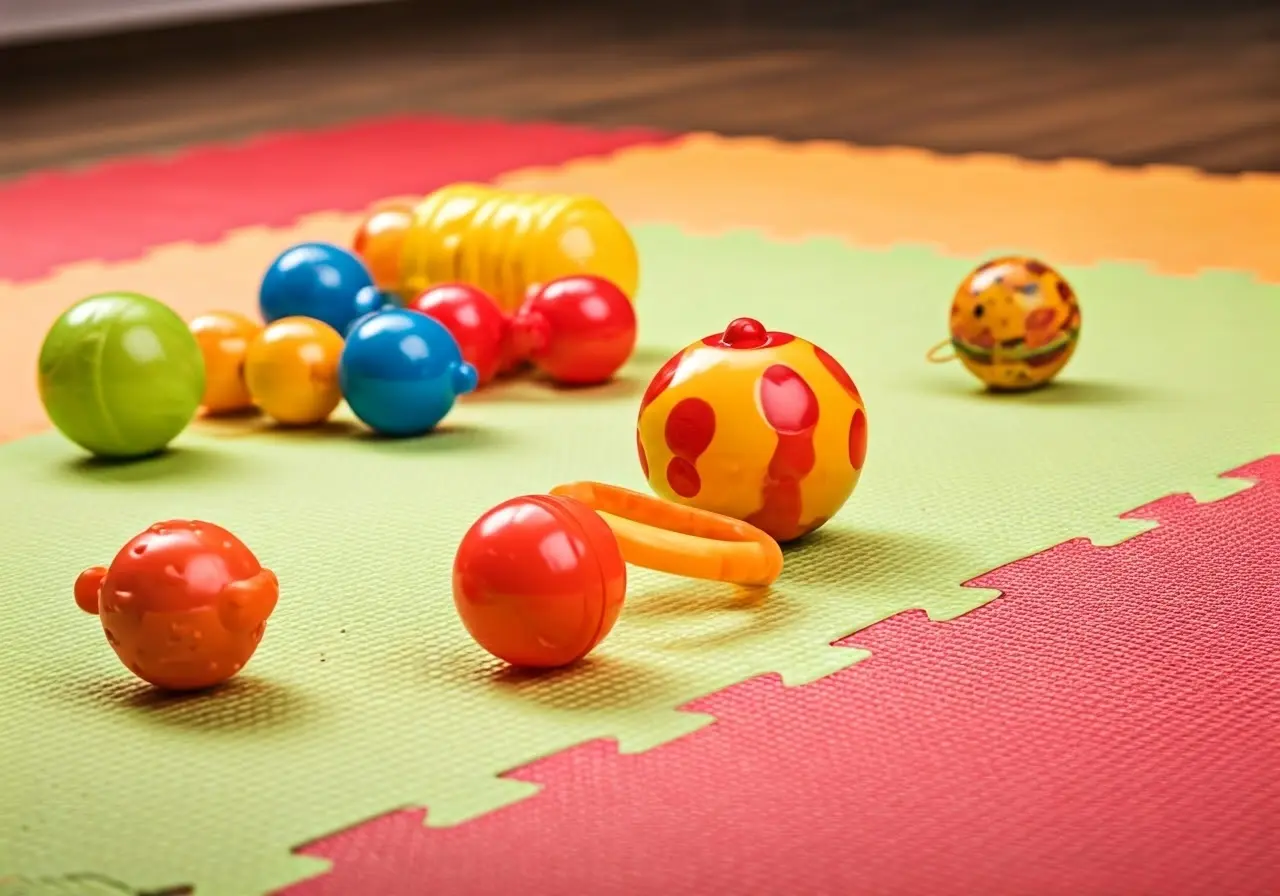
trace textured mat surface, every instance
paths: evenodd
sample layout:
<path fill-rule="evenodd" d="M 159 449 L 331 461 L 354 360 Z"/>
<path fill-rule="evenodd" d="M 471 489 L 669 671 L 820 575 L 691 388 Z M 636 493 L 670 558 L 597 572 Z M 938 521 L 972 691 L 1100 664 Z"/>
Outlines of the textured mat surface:
<path fill-rule="evenodd" d="M 581 156 L 606 155 L 624 146 L 669 139 L 653 131 L 636 129 L 602 131 L 563 125 L 465 121 L 437 116 L 381 119 L 317 131 L 276 134 L 243 143 L 200 147 L 168 157 L 130 158 L 77 171 L 53 171 L 28 176 L 0 186 L 0 280 L 26 280 L 41 277 L 58 265 L 87 259 L 114 260 L 137 257 L 154 246 L 183 240 L 209 242 L 238 227 L 289 225 L 300 215 L 323 210 L 355 211 L 389 195 L 422 194 L 453 181 L 487 180 L 514 168 L 557 164 Z"/>
<path fill-rule="evenodd" d="M 0 776 L 0 867 L 30 876 L 87 869 L 146 887 L 195 881 L 202 896 L 258 892 L 324 869 L 320 859 L 291 858 L 287 849 L 403 805 L 430 805 L 432 824 L 453 824 L 533 793 L 532 784 L 497 776 L 538 757 L 605 736 L 634 751 L 677 738 L 711 719 L 676 707 L 753 676 L 776 672 L 790 685 L 816 680 L 865 655 L 829 643 L 901 610 L 925 607 L 935 619 L 951 618 L 981 604 L 992 593 L 958 586 L 976 574 L 1082 533 L 1111 542 L 1150 524 L 1109 520 L 1117 512 L 1270 450 L 1280 441 L 1280 370 L 1265 360 L 1280 318 L 1275 290 L 1231 274 L 1174 281 L 1125 265 L 1066 271 L 1083 300 L 1086 335 L 1062 386 L 1020 399 L 986 400 L 959 369 L 926 367 L 920 355 L 941 334 L 950 292 L 970 265 L 917 249 L 859 253 L 832 239 L 778 246 L 750 233 L 696 240 L 667 227 L 637 233 L 646 268 L 641 353 L 625 381 L 598 392 L 557 395 L 531 384 L 471 400 L 433 439 L 399 443 L 368 440 L 335 425 L 317 436 L 268 434 L 248 425 L 194 433 L 167 459 L 124 468 L 87 464 L 53 435 L 0 447 L 0 490 L 14 500 L 4 519 L 8 546 L 26 561 L 0 582 L 15 637 L 0 661 L 0 723 L 17 734 L 15 756 Z M 760 604 L 745 605 L 721 589 L 637 574 L 621 624 L 593 662 L 571 673 L 531 679 L 505 672 L 470 645 L 453 615 L 446 586 L 453 547 L 465 526 L 491 503 L 570 479 L 599 478 L 640 487 L 632 433 L 636 401 L 649 373 L 673 351 L 740 313 L 815 338 L 846 363 L 868 403 L 872 436 L 868 469 L 851 504 L 828 531 L 791 555 L 785 580 Z M 70 599 L 70 584 L 81 567 L 104 561 L 135 530 L 167 516 L 205 516 L 231 527 L 280 573 L 286 593 L 258 657 L 235 685 L 214 696 L 163 701 L 132 681 Z M 173 286 L 193 305 L 214 306 L 227 279 L 202 274 L 244 269 L 225 245 L 186 249 Z M 244 252 L 270 253 L 273 234 L 249 230 L 237 235 Z M 127 768 L 104 773 L 102 755 L 127 757 Z M 133 832 L 127 840 L 107 835 L 124 816 Z M 1211 482 L 1205 494 L 1239 485 Z"/>
<path fill-rule="evenodd" d="M 73 873 L 59 876 L 23 877 L 0 877 L 0 896 L 137 896 L 137 891 L 122 882 L 91 873 Z"/>
<path fill-rule="evenodd" d="M 1210 505 L 1175 494 L 1128 515 L 1160 522 L 1158 528 L 1110 549 L 1075 540 L 984 575 L 972 584 L 1000 589 L 1003 596 L 960 619 L 939 626 L 916 613 L 894 617 L 846 640 L 849 647 L 870 649 L 871 657 L 812 686 L 792 690 L 761 678 L 690 704 L 718 721 L 697 734 L 642 755 L 622 756 L 608 743 L 590 744 L 520 770 L 511 777 L 545 786 L 544 794 L 447 831 L 425 829 L 422 810 L 403 810 L 305 849 L 335 862 L 334 872 L 287 890 L 288 896 L 451 894 L 517 892 L 529 895 L 587 893 L 835 896 L 840 893 L 1007 894 L 1157 893 L 1174 896 L 1280 893 L 1280 777 L 1280 660 L 1273 647 L 1280 638 L 1280 456 L 1272 456 L 1228 474 L 1261 483 Z"/>
<path fill-rule="evenodd" d="M 987 255 L 1016 245 L 1058 264 L 1089 264 L 1128 256 L 1172 274 L 1231 267 L 1280 283 L 1273 246 L 1280 243 L 1280 179 L 1274 176 L 1210 177 L 1184 169 L 1116 170 L 1090 162 L 1034 164 L 1000 156 L 943 157 L 915 150 L 865 150 L 832 143 L 782 144 L 774 141 L 697 135 L 669 140 L 643 132 L 603 135 L 584 130 L 535 127 L 531 147 L 506 139 L 531 127 L 407 119 L 194 151 L 169 160 L 128 160 L 77 174 L 47 174 L 0 187 L 0 221 L 7 221 L 11 239 L 0 250 L 0 301 L 8 310 L 0 378 L 29 379 L 41 336 L 66 304 L 98 290 L 125 288 L 159 293 L 187 316 L 218 306 L 253 313 L 259 276 L 280 246 L 310 239 L 349 242 L 360 215 L 314 209 L 357 206 L 392 193 L 410 194 L 447 176 L 490 177 L 509 188 L 591 193 L 603 198 L 631 224 L 672 224 L 709 235 L 751 227 L 781 240 L 834 235 L 861 247 L 932 244 L 952 256 Z M 47 425 L 33 390 L 20 390 L 0 404 L 0 441 L 41 430 Z M 68 191 L 99 197 L 97 208 L 121 210 L 105 227 L 100 217 L 67 213 Z M 423 157 L 419 167 L 388 165 L 387 152 L 411 153 L 451 138 L 462 149 Z M 224 236 L 235 256 L 232 264 L 215 265 L 192 244 Z M 556 167 L 501 171 L 503 164 L 533 164 L 547 145 L 575 160 Z M 98 261 L 73 264 L 38 282 L 5 282 L 53 263 L 95 257 Z M 272 189 L 243 190 L 246 170 L 283 168 L 287 177 L 262 181 Z M 295 175 L 295 158 L 326 165 L 324 178 Z M 421 131 L 419 141 L 384 139 Z M 209 285 L 192 288 L 196 269 Z M 474 159 L 466 153 L 478 146 L 488 148 Z"/>
<path fill-rule="evenodd" d="M 1040 164 L 998 155 L 941 156 L 915 149 L 863 149 L 836 143 L 783 144 L 769 139 L 733 139 L 712 135 L 692 135 L 675 143 L 631 148 L 605 161 L 582 159 L 553 170 L 510 173 L 502 179 L 514 189 L 580 190 L 601 196 L 628 221 L 674 223 L 703 234 L 750 226 L 779 239 L 839 235 L 863 247 L 889 247 L 904 243 L 936 245 L 949 254 L 967 257 L 1016 246 L 1026 248 L 1060 264 L 1089 264 L 1106 261 L 1141 261 L 1167 274 L 1194 274 L 1213 267 L 1248 271 L 1271 283 L 1280 279 L 1280 175 L 1209 176 L 1187 168 L 1118 169 L 1082 159 Z"/>

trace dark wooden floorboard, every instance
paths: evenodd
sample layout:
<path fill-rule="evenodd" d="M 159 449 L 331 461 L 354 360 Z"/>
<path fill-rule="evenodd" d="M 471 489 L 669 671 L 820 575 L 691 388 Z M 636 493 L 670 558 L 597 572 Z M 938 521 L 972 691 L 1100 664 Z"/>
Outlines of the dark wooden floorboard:
<path fill-rule="evenodd" d="M 1039 159 L 1084 155 L 1122 164 L 1189 164 L 1216 171 L 1280 170 L 1280 3 L 1229 3 L 1192 7 L 1121 0 L 1105 5 L 952 4 L 738 0 L 679 7 L 657 0 L 644 4 L 440 4 L 421 1 L 0 49 L 0 178 L 47 166 L 79 165 L 120 154 L 172 150 L 191 143 L 242 138 L 281 128 L 315 127 L 371 115 L 420 112 L 774 135 L 784 139 L 841 139 L 867 145 L 916 145 L 950 153 L 1003 152 Z"/>

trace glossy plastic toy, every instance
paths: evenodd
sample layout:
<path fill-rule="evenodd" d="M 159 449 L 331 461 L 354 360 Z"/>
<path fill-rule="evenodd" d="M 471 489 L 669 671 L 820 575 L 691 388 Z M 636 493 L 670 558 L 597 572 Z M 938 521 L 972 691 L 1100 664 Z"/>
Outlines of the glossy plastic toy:
<path fill-rule="evenodd" d="M 723 331 L 695 342 L 667 361 L 647 386 L 638 416 L 637 441 L 641 466 L 652 489 L 663 498 L 746 521 L 782 542 L 794 540 L 822 526 L 845 504 L 859 480 L 867 450 L 867 414 L 857 387 L 839 362 L 816 345 L 786 333 L 768 331 L 757 320 L 740 317 Z"/>
<path fill-rule="evenodd" d="M 413 209 L 410 203 L 391 201 L 375 205 L 359 226 L 353 240 L 353 249 L 363 262 L 377 287 L 382 290 L 393 293 L 400 288 L 400 255 L 405 236 L 412 222 Z"/>
<path fill-rule="evenodd" d="M 1043 262 L 1023 257 L 1004 257 L 987 262 L 971 273 L 958 287 L 950 311 L 950 341 L 954 355 L 939 354 L 949 341 L 940 342 L 928 355 L 930 361 L 941 362 L 959 358 L 967 369 L 993 391 L 1023 391 L 1043 386 L 1057 376 L 1076 351 L 1081 327 L 1081 312 L 1076 294 L 1061 275 Z"/>
<path fill-rule="evenodd" d="M 282 318 L 267 326 L 249 345 L 246 355 L 244 373 L 246 385 L 254 403 L 266 414 L 279 423 L 289 426 L 307 426 L 326 421 L 342 400 L 337 369 L 344 344 L 341 336 L 327 324 L 309 317 Z"/>
<path fill-rule="evenodd" d="M 681 575 L 757 587 L 773 583 L 781 572 L 783 559 L 776 541 L 746 523 L 601 483 L 579 482 L 556 487 L 550 495 L 529 495 L 506 501 L 484 514 L 466 533 L 455 557 L 453 583 L 454 603 L 466 629 L 483 649 L 512 665 L 536 668 L 564 667 L 584 657 L 610 633 L 625 601 L 626 562 Z"/>
<path fill-rule="evenodd" d="M 471 392 L 477 387 L 477 370 L 463 359 L 458 344 L 441 323 L 420 312 L 407 309 L 387 309 L 360 320 L 350 333 L 340 356 L 339 379 L 341 390 L 355 416 L 377 433 L 399 437 L 421 435 L 434 429 L 452 408 L 458 396 Z"/>
<path fill-rule="evenodd" d="M 556 486 L 550 494 L 580 501 L 595 510 L 611 528 L 627 563 L 679 576 L 725 582 L 746 587 L 762 587 L 774 583 L 783 569 L 783 555 L 776 541 L 765 532 L 743 521 L 603 483 L 585 481 Z"/>
<path fill-rule="evenodd" d="M 415 205 L 412 222 L 400 245 L 400 293 L 417 294 L 434 284 L 460 281 L 474 284 L 492 296 L 503 310 L 511 313 L 519 307 L 529 286 L 572 275 L 589 274 L 604 277 L 634 298 L 639 276 L 637 251 L 628 230 L 601 202 L 591 197 L 511 192 L 480 184 L 456 183 L 437 190 Z"/>
<path fill-rule="evenodd" d="M 629 359 L 635 347 L 637 336 L 636 314 L 632 303 L 618 287 L 597 276 L 579 275 L 553 280 L 532 291 L 512 320 L 513 342 L 517 353 L 532 362 L 533 366 L 557 383 L 568 385 L 591 385 L 607 382 Z"/>
<path fill-rule="evenodd" d="M 509 499 L 488 511 L 469 528 L 457 550 L 453 572 L 454 602 L 464 626 L 482 648 L 514 666 L 548 668 L 569 665 L 585 656 L 610 633 L 624 602 L 627 572 L 619 547 L 608 525 L 586 505 L 569 498 L 538 494 Z"/>
<path fill-rule="evenodd" d="M 138 677 L 158 687 L 176 691 L 202 689 L 222 683 L 237 674 L 252 657 L 264 635 L 266 623 L 278 600 L 278 582 L 274 572 L 261 566 L 254 554 L 229 531 L 207 522 L 178 520 L 157 523 L 127 542 L 108 567 L 92 567 L 81 574 L 75 583 L 75 601 L 84 611 L 99 616 L 107 640 L 123 664 Z"/>
<path fill-rule="evenodd" d="M 155 299 L 135 293 L 104 293 L 79 301 L 60 316 L 46 335 L 38 358 L 38 391 L 51 422 L 64 436 L 96 456 L 121 459 L 147 456 L 161 451 L 184 430 L 197 413 L 206 387 L 205 366 L 197 340 L 177 313 Z"/>
<path fill-rule="evenodd" d="M 511 367 L 514 360 L 510 344 L 510 320 L 492 297 L 477 287 L 459 283 L 450 283 L 429 288 L 407 304 L 408 308 L 425 314 L 442 324 L 458 343 L 463 358 L 475 368 L 480 388 L 487 384 L 498 374 Z"/>
<path fill-rule="evenodd" d="M 371 276 L 361 260 L 350 251 L 327 243 L 312 242 L 297 245 L 286 250 L 270 266 L 261 283 L 259 297 L 260 310 L 264 321 L 270 323 L 289 317 L 306 316 L 322 321 L 340 334 L 345 333 L 355 320 L 382 307 L 387 298 L 374 284 Z"/>
<path fill-rule="evenodd" d="M 201 404 L 207 414 L 213 415 L 237 412 L 251 408 L 254 404 L 244 380 L 244 365 L 249 345 L 262 330 L 261 325 L 236 312 L 216 311 L 194 318 L 188 327 L 195 336 L 204 360 L 206 375 L 206 385 Z"/>

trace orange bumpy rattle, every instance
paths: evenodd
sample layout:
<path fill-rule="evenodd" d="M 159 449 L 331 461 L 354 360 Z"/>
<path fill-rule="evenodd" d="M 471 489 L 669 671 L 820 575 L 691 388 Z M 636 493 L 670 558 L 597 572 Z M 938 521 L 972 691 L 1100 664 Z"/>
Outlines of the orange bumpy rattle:
<path fill-rule="evenodd" d="M 117 554 L 109 568 L 93 567 L 80 574 L 75 584 L 75 601 L 84 611 L 99 616 L 107 640 L 123 664 L 141 679 L 168 690 L 192 690 L 214 686 L 236 675 L 252 657 L 263 637 L 267 620 L 278 602 L 278 580 L 272 571 L 262 567 L 251 551 L 227 529 L 202 521 L 174 520 L 155 524 L 132 539 Z"/>

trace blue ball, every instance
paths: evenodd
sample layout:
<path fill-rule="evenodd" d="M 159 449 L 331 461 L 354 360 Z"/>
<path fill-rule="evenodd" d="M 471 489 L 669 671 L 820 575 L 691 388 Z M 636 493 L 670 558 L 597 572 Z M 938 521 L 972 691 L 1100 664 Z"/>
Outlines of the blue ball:
<path fill-rule="evenodd" d="M 357 305 L 361 309 L 342 332 L 345 339 L 357 327 L 364 318 L 384 310 L 403 307 L 400 301 L 391 293 L 379 290 L 375 287 L 367 287 L 358 297 Z"/>
<path fill-rule="evenodd" d="M 270 323 L 285 317 L 304 316 L 322 321 L 340 333 L 345 333 L 355 319 L 382 306 L 386 298 L 374 286 L 371 275 L 361 260 L 350 251 L 327 243 L 312 242 L 295 245 L 278 256 L 268 269 L 261 283 L 259 297 L 260 312 L 265 322 Z"/>
<path fill-rule="evenodd" d="M 444 326 L 421 312 L 393 307 L 366 316 L 352 326 L 340 357 L 339 380 L 342 392 L 353 413 L 372 430 L 390 436 L 415 436 L 431 431 L 449 413 L 457 397 L 475 390 L 478 376 L 474 368 L 463 360 L 458 343 Z"/>

